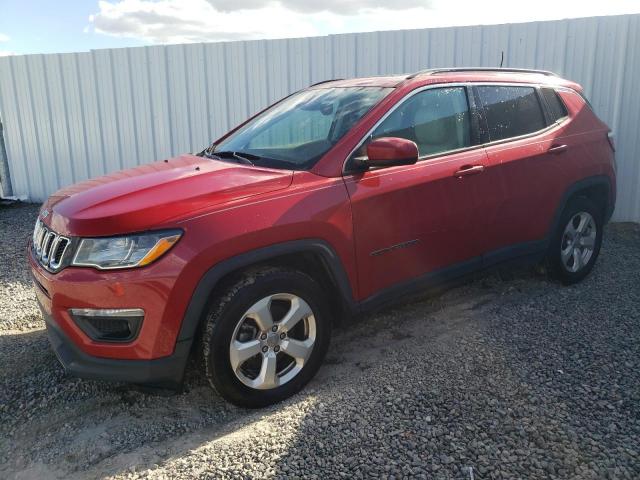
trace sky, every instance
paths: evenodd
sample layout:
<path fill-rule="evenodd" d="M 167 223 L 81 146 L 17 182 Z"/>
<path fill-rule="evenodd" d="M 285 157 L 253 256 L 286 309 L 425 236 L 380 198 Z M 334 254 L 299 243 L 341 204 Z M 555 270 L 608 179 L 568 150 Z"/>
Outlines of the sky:
<path fill-rule="evenodd" d="M 0 0 L 0 55 L 85 51 L 93 49 L 180 43 L 316 36 L 341 33 L 420 28 L 459 25 L 507 23 L 629 13 L 640 13 L 640 0 L 538 0 L 534 2 L 519 2 L 515 0 L 249 0 L 114 0 L 108 1 L 86 0 Z"/>

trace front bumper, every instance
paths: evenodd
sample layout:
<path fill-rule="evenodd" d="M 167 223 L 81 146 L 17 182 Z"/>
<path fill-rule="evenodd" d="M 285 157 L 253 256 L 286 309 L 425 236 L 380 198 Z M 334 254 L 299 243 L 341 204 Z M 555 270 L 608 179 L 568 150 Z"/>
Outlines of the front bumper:
<path fill-rule="evenodd" d="M 171 257 L 139 270 L 116 272 L 102 272 L 88 268 L 68 268 L 53 274 L 40 267 L 29 247 L 28 257 L 34 282 L 34 291 L 44 319 L 51 345 L 59 361 L 69 375 L 83 378 L 143 384 L 167 388 L 177 388 L 181 385 L 193 338 L 177 340 L 186 301 L 171 295 L 180 290 L 173 288 L 183 264 L 179 259 Z M 69 310 L 75 308 L 96 308 L 119 309 L 132 307 L 141 308 L 146 313 L 141 328 L 136 338 L 131 341 L 119 343 L 95 341 L 83 332 L 70 315 Z"/>
<path fill-rule="evenodd" d="M 133 360 L 101 358 L 89 355 L 80 350 L 65 334 L 56 324 L 54 319 L 41 307 L 50 343 L 58 359 L 64 368 L 67 374 L 83 378 L 143 384 L 166 388 L 179 388 L 182 383 L 184 372 L 189 356 L 191 340 L 178 341 L 172 355 L 158 359 L 148 360 Z"/>
<path fill-rule="evenodd" d="M 91 357 L 128 360 L 152 360 L 167 357 L 174 353 L 178 335 L 190 293 L 188 283 L 182 282 L 183 288 L 174 288 L 184 263 L 173 255 L 144 268 L 110 272 L 103 272 L 91 268 L 69 267 L 53 275 L 40 266 L 29 248 L 28 257 L 34 282 L 36 297 L 44 313 L 51 316 L 54 324 L 80 351 Z M 70 314 L 70 309 L 141 309 L 146 313 L 136 338 L 126 342 L 106 342 L 94 340 L 83 331 Z"/>

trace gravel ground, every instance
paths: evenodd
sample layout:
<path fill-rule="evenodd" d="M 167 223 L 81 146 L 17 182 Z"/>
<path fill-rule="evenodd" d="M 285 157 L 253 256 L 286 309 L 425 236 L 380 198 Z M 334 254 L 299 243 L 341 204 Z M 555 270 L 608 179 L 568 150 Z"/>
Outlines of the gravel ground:
<path fill-rule="evenodd" d="M 3 243 L 0 254 L 0 332 L 11 330 L 27 331 L 36 328 L 44 328 L 44 324 L 37 305 L 35 295 L 31 286 L 30 274 L 25 264 L 25 251 L 29 237 L 33 231 L 39 206 L 28 205 L 17 207 L 0 207 L 0 233 Z"/>
<path fill-rule="evenodd" d="M 566 288 L 526 269 L 487 274 L 435 298 L 420 299 L 355 322 L 337 331 L 325 365 L 305 391 L 277 406 L 254 412 L 230 406 L 211 391 L 197 372 L 189 373 L 186 392 L 178 395 L 149 394 L 126 386 L 66 378 L 49 348 L 33 295 L 22 252 L 38 210 L 33 205 L 0 210 L 3 249 L 0 253 L 0 478 L 264 478 L 268 477 L 493 479 L 514 478 L 637 479 L 640 471 L 640 225 L 618 224 L 608 225 L 600 259 L 592 275 L 580 285 Z"/>

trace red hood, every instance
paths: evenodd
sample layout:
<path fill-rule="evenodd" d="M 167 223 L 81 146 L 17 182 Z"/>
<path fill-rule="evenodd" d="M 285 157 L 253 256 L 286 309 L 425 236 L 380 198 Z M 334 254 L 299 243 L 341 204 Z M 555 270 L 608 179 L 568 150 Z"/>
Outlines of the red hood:
<path fill-rule="evenodd" d="M 292 182 L 293 171 L 267 169 L 211 160 L 191 155 L 183 155 L 172 159 L 156 162 L 76 184 L 56 192 L 42 206 L 52 212 L 46 223 L 61 234 L 77 236 L 96 236 L 135 232 L 155 228 L 170 220 L 187 218 L 211 206 L 288 187 Z"/>

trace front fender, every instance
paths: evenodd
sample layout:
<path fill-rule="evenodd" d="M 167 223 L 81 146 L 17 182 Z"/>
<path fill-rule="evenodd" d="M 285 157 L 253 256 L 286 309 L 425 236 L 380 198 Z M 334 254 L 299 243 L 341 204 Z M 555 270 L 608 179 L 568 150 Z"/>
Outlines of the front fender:
<path fill-rule="evenodd" d="M 193 294 L 186 310 L 178 338 L 178 342 L 193 339 L 204 314 L 212 291 L 222 278 L 231 273 L 284 255 L 291 254 L 312 253 L 320 256 L 327 267 L 346 305 L 352 312 L 356 312 L 356 306 L 348 276 L 336 252 L 326 241 L 319 239 L 303 239 L 276 244 L 250 251 L 227 259 L 210 268 L 201 278 Z"/>

